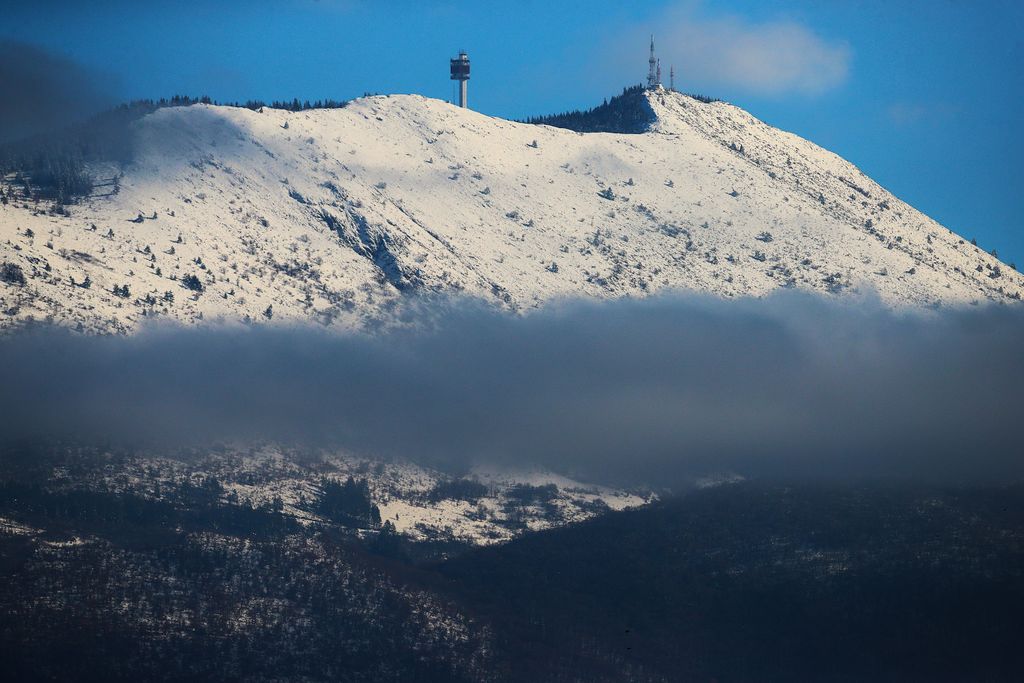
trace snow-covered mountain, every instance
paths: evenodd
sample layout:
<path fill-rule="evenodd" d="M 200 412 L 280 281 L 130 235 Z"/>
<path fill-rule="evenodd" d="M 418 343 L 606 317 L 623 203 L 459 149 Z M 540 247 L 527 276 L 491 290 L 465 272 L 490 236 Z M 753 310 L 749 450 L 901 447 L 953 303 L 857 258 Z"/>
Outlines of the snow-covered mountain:
<path fill-rule="evenodd" d="M 316 503 L 325 479 L 342 482 L 349 478 L 367 483 L 369 500 L 379 508 L 380 524 L 389 523 L 396 532 L 413 541 L 447 541 L 471 545 L 486 545 L 508 541 L 525 533 L 576 523 L 611 511 L 644 506 L 659 498 L 650 490 L 626 490 L 585 483 L 540 470 L 514 471 L 480 467 L 459 477 L 407 461 L 385 461 L 361 458 L 346 452 L 314 452 L 268 444 L 243 446 L 219 446 L 182 455 L 89 451 L 87 456 L 64 458 L 47 471 L 47 485 L 54 490 L 79 490 L 138 495 L 150 500 L 167 500 L 183 485 L 203 486 L 203 482 L 216 481 L 211 497 L 222 504 L 240 504 L 256 508 L 279 506 L 279 512 L 304 527 L 326 526 L 336 522 L 317 511 Z M 352 525 L 359 533 L 375 533 L 374 524 Z"/>
<path fill-rule="evenodd" d="M 307 321 L 352 328 L 387 315 L 399 300 L 416 291 L 465 292 L 522 311 L 565 296 L 611 297 L 639 296 L 665 289 L 693 289 L 728 296 L 765 294 L 785 286 L 836 295 L 874 290 L 890 306 L 932 306 L 1021 299 L 1024 277 L 892 195 L 843 159 L 797 136 L 768 126 L 735 106 L 658 90 L 640 95 L 654 122 L 641 134 L 585 133 L 507 121 L 414 95 L 359 98 L 344 108 L 296 112 L 197 105 L 159 110 L 135 123 L 137 157 L 118 181 L 117 190 L 71 207 L 70 216 L 48 214 L 17 200 L 0 208 L 0 260 L 6 264 L 0 290 L 0 325 L 44 319 L 91 331 L 131 331 L 152 315 L 190 323 L 200 320 Z M 99 178 L 117 176 L 119 168 L 94 169 Z"/>

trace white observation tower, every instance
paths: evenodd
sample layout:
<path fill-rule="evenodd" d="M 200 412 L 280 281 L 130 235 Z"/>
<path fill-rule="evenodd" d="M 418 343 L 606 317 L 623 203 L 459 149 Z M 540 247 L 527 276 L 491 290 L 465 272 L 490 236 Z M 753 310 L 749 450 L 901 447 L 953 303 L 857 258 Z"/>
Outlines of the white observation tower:
<path fill-rule="evenodd" d="M 457 58 L 450 59 L 450 76 L 451 80 L 459 82 L 459 106 L 465 109 L 468 105 L 467 90 L 467 84 L 470 77 L 470 61 L 466 52 L 462 50 Z"/>

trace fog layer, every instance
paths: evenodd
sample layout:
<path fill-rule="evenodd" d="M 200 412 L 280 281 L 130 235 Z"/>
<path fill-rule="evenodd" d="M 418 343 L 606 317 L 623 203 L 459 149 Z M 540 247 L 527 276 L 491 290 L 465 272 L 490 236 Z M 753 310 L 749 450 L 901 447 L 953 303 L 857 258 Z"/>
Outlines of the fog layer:
<path fill-rule="evenodd" d="M 932 313 L 893 313 L 874 303 L 836 303 L 789 293 L 765 299 L 732 301 L 681 295 L 601 303 L 571 301 L 519 317 L 463 301 L 422 302 L 409 311 L 407 328 L 380 333 L 339 334 L 305 328 L 154 328 L 134 336 L 95 338 L 39 328 L 0 340 L 0 438 L 64 438 L 171 447 L 234 440 L 270 439 L 300 445 L 344 448 L 361 455 L 401 458 L 458 469 L 485 462 L 514 466 L 544 466 L 581 477 L 619 483 L 675 484 L 708 473 L 733 472 L 746 476 L 903 477 L 948 481 L 1019 478 L 1024 470 L 1021 445 L 1024 315 L 1018 308 L 994 307 Z"/>

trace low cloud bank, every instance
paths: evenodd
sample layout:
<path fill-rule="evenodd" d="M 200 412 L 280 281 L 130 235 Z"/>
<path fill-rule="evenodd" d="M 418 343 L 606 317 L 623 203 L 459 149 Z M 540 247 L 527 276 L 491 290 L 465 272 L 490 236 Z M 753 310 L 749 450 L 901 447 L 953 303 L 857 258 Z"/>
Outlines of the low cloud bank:
<path fill-rule="evenodd" d="M 995 307 L 927 314 L 893 313 L 873 303 L 837 303 L 789 293 L 762 300 L 727 301 L 699 296 L 670 296 L 611 302 L 569 302 L 519 317 L 460 301 L 421 304 L 409 313 L 411 327 L 385 333 L 340 335 L 308 329 L 152 329 L 132 337 L 94 338 L 52 330 L 27 331 L 0 340 L 0 439 L 66 438 L 167 446 L 200 445 L 215 440 L 273 439 L 298 444 L 346 448 L 363 455 L 401 458 L 458 469 L 483 461 L 516 466 L 540 465 L 583 477 L 621 483 L 678 484 L 689 478 L 719 471 L 767 477 L 906 477 L 953 482 L 1019 479 L 1024 471 L 1021 437 L 1024 414 L 1024 311 Z"/>

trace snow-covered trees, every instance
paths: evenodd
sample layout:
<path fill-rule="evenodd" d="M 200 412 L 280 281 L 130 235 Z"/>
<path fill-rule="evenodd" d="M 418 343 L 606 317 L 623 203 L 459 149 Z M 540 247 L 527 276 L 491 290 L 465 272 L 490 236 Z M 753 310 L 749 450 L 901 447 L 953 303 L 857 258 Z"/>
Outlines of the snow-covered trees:
<path fill-rule="evenodd" d="M 343 483 L 326 478 L 321 481 L 319 495 L 315 504 L 315 511 L 324 517 L 341 525 L 368 528 L 379 528 L 381 520 L 379 508 L 374 504 L 371 498 L 367 481 L 363 479 L 357 481 L 351 476 Z"/>
<path fill-rule="evenodd" d="M 193 274 L 187 274 L 182 279 L 182 283 L 184 287 L 195 292 L 201 292 L 204 290 L 204 286 L 197 276 Z"/>
<path fill-rule="evenodd" d="M 10 284 L 17 285 L 24 285 L 26 281 L 22 268 L 16 263 L 5 262 L 0 265 L 0 281 Z"/>

